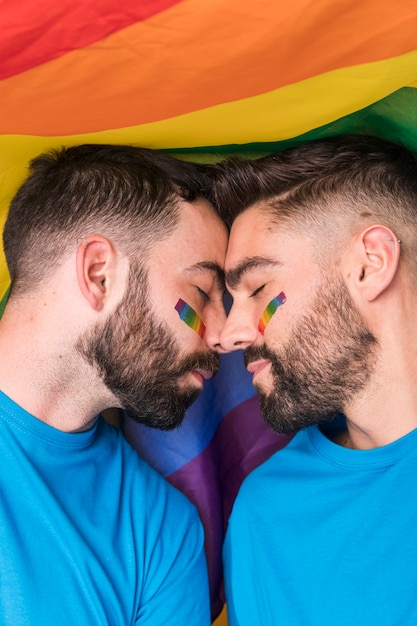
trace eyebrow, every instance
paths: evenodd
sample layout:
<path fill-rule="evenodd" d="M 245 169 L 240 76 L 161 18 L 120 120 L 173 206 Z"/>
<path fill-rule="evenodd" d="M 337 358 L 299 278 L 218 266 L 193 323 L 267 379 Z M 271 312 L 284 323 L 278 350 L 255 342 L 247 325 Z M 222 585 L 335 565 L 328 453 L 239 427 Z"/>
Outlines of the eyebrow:
<path fill-rule="evenodd" d="M 216 263 L 208 261 L 202 261 L 186 268 L 185 271 L 186 274 L 196 273 L 200 273 L 209 272 L 214 275 L 216 282 L 217 287 L 222 290 L 225 288 L 224 273 L 221 267 Z"/>
<path fill-rule="evenodd" d="M 225 273 L 226 282 L 228 287 L 233 289 L 237 287 L 241 281 L 243 276 L 244 275 L 254 270 L 261 268 L 271 268 L 281 266 L 280 262 L 276 260 L 273 260 L 267 257 L 260 257 L 256 256 L 254 257 L 249 257 L 244 259 L 236 266 Z"/>

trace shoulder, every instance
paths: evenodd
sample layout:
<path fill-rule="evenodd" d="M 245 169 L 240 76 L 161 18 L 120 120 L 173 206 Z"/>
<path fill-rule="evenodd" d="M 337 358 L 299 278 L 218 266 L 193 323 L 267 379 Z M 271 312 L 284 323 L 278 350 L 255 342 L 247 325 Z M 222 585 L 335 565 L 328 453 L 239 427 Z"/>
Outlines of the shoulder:
<path fill-rule="evenodd" d="M 130 554 L 135 556 L 139 576 L 137 621 L 143 625 L 188 623 L 209 624 L 209 597 L 203 528 L 196 508 L 186 497 L 140 457 L 127 441 L 120 430 L 107 424 L 100 424 L 101 434 L 105 448 L 112 451 L 108 456 L 106 471 L 112 470 L 112 482 L 118 482 L 117 518 L 118 522 L 118 540 L 123 551 L 130 550 Z"/>
<path fill-rule="evenodd" d="M 109 425 L 103 419 L 99 425 L 98 439 L 100 447 L 104 449 L 106 458 L 105 463 L 110 482 L 116 483 L 124 502 L 128 502 L 133 511 L 137 511 L 138 516 L 152 519 L 154 523 L 162 525 L 168 520 L 172 520 L 176 527 L 195 528 L 198 533 L 200 532 L 200 521 L 196 509 L 186 496 L 173 486 L 141 457 L 138 453 L 126 440 L 119 428 Z"/>
<path fill-rule="evenodd" d="M 302 430 L 295 434 L 291 440 L 282 448 L 273 453 L 270 457 L 253 470 L 243 481 L 241 491 L 244 491 L 252 488 L 254 484 L 276 478 L 276 473 L 281 471 L 282 468 L 287 468 L 295 462 L 299 461 L 298 457 L 310 451 L 311 445 L 311 431 L 317 427 L 310 427 Z"/>
<path fill-rule="evenodd" d="M 311 440 L 311 427 L 297 433 L 285 447 L 276 452 L 247 475 L 241 485 L 233 505 L 231 517 L 231 523 L 239 524 L 240 517 L 247 517 L 252 509 L 255 515 L 261 505 L 264 511 L 266 507 L 275 506 L 277 499 L 281 499 L 283 494 L 293 489 L 293 482 L 299 479 L 301 474 L 305 473 L 307 467 L 315 456 Z"/>

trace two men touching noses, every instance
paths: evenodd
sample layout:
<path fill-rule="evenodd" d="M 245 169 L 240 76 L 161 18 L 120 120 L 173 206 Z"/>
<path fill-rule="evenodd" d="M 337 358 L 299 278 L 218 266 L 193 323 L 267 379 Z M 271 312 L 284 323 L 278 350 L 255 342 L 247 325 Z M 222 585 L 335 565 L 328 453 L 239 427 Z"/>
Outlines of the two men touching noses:
<path fill-rule="evenodd" d="M 208 378 L 217 373 L 222 353 L 244 349 L 244 360 L 260 398 L 263 418 L 275 431 L 298 434 L 244 481 L 228 524 L 224 551 L 226 595 L 229 625 L 413 624 L 417 618 L 414 599 L 416 576 L 409 567 L 417 552 L 414 522 L 417 509 L 413 477 L 417 464 L 416 340 L 417 167 L 415 157 L 403 147 L 377 138 L 351 135 L 314 141 L 256 161 L 233 159 L 208 167 L 178 161 L 160 153 L 126 146 L 78 146 L 34 159 L 30 175 L 14 197 L 4 231 L 4 247 L 13 285 L 0 327 L 0 425 L 4 469 L 0 475 L 4 503 L 0 511 L 2 545 L 10 546 L 1 562 L 0 615 L 2 623 L 58 623 L 64 613 L 67 624 L 210 624 L 202 529 L 195 510 L 187 500 L 141 461 L 119 433 L 97 416 L 106 408 L 119 406 L 141 423 L 163 429 L 176 428 Z M 223 306 L 224 278 L 233 300 L 227 319 Z"/>

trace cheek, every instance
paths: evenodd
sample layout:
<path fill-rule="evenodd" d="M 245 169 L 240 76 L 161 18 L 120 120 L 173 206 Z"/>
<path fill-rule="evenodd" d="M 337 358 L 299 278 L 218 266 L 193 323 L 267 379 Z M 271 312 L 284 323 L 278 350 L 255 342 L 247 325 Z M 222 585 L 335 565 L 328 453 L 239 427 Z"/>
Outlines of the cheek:
<path fill-rule="evenodd" d="M 193 331 L 202 339 L 204 338 L 206 328 L 203 321 L 199 315 L 187 302 L 180 298 L 175 305 L 175 309 L 177 312 L 181 321 Z"/>
<path fill-rule="evenodd" d="M 174 339 L 178 341 L 181 346 L 198 346 L 205 334 L 206 322 L 203 315 L 196 309 L 195 304 L 189 297 L 185 289 L 178 286 L 170 286 L 165 293 L 152 293 L 152 308 L 155 314 L 160 321 L 166 324 Z"/>
<path fill-rule="evenodd" d="M 262 313 L 258 322 L 258 329 L 261 334 L 264 335 L 265 330 L 272 318 L 277 312 L 279 308 L 285 304 L 287 299 L 285 294 L 282 290 L 277 296 L 270 301 Z"/>

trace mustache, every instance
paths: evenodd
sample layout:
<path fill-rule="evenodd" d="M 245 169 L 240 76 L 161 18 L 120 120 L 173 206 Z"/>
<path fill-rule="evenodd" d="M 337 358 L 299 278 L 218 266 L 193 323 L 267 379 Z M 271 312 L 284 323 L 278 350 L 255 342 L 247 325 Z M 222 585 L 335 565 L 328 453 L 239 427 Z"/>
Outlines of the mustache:
<path fill-rule="evenodd" d="M 267 359 L 273 361 L 276 359 L 276 355 L 265 346 L 249 346 L 244 352 L 244 363 L 246 368 L 249 364 L 251 362 L 263 359 Z"/>
<path fill-rule="evenodd" d="M 218 353 L 210 351 L 211 352 L 197 352 L 190 355 L 182 360 L 178 373 L 180 376 L 190 371 L 199 370 L 210 372 L 214 377 L 218 374 L 220 367 L 220 356 Z"/>

